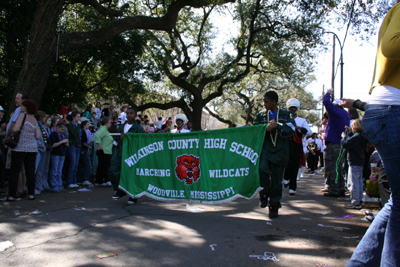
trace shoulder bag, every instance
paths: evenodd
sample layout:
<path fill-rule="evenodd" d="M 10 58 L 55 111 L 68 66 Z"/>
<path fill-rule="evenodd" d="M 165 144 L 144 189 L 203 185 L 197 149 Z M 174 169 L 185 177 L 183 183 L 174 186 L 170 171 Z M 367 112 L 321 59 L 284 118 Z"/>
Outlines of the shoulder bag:
<path fill-rule="evenodd" d="M 24 124 L 26 117 L 26 113 L 25 113 L 20 129 L 16 132 L 10 136 L 7 136 L 4 140 L 4 144 L 10 148 L 13 149 L 18 145 L 19 140 L 22 128 Z"/>

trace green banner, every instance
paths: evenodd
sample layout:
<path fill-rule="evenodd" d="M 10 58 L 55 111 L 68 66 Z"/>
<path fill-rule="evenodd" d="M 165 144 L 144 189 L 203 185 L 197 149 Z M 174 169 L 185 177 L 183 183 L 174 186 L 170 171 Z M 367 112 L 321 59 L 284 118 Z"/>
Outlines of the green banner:
<path fill-rule="evenodd" d="M 122 163 L 121 169 L 120 188 L 132 197 L 138 198 L 144 195 L 160 201 L 177 201 L 210 204 L 217 204 L 231 201 L 241 196 L 250 199 L 260 190 L 259 183 L 259 173 L 258 169 L 260 157 L 266 131 L 266 124 L 263 125 L 186 133 L 164 134 L 126 134 L 123 140 Z"/>

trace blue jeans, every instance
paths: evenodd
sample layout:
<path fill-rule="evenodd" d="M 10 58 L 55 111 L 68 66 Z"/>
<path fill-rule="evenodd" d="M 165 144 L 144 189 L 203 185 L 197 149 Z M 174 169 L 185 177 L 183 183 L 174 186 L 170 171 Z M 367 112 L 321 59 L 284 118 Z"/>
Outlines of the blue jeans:
<path fill-rule="evenodd" d="M 69 160 L 69 164 L 67 180 L 67 185 L 74 184 L 76 184 L 77 183 L 76 176 L 79 163 L 79 161 L 81 149 L 82 148 L 70 145 L 67 150 L 68 152 Z"/>
<path fill-rule="evenodd" d="M 50 175 L 50 179 L 49 180 L 51 188 L 51 190 L 61 190 L 62 188 L 62 171 L 65 159 L 65 156 L 51 155 Z"/>
<path fill-rule="evenodd" d="M 355 205 L 360 205 L 363 198 L 363 166 L 351 166 L 350 164 L 349 169 L 348 175 L 349 179 L 349 182 L 351 185 L 350 193 L 351 203 Z"/>
<path fill-rule="evenodd" d="M 368 105 L 363 120 L 364 127 L 367 137 L 376 148 L 380 155 L 384 165 L 392 194 L 390 200 L 379 213 L 370 226 L 354 252 L 347 266 L 400 266 L 400 182 L 400 152 L 400 106 L 374 105 Z"/>
<path fill-rule="evenodd" d="M 37 158 L 39 158 L 39 163 L 36 167 L 36 180 L 35 189 L 42 191 L 50 189 L 49 187 L 48 180 L 49 175 L 48 174 L 50 164 L 51 152 L 49 151 L 45 151 L 37 154 Z"/>
<path fill-rule="evenodd" d="M 78 166 L 77 177 L 77 182 L 80 183 L 87 181 L 90 179 L 91 169 L 90 155 L 89 154 L 90 150 L 84 150 L 82 155 L 81 153 Z"/>

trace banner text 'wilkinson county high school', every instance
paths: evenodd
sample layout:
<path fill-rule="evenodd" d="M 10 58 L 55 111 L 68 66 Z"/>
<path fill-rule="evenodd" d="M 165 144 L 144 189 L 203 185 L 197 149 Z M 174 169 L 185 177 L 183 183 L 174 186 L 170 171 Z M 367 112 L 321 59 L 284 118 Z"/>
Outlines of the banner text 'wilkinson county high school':
<path fill-rule="evenodd" d="M 125 134 L 123 142 L 120 188 L 132 196 L 137 198 L 144 195 L 162 201 L 179 201 L 212 204 L 217 204 L 231 201 L 240 196 L 247 198 L 253 197 L 259 191 L 259 179 L 258 166 L 266 130 L 266 124 L 263 125 L 187 133 L 165 134 Z"/>

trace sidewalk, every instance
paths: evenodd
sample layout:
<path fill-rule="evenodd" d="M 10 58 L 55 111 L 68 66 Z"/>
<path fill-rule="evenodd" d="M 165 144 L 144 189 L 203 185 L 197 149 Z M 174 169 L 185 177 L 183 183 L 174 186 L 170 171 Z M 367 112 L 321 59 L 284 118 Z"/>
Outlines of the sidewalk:
<path fill-rule="evenodd" d="M 345 266 L 351 255 L 370 223 L 362 220 L 365 210 L 348 210 L 343 206 L 350 202 L 335 198 L 324 197 L 320 190 L 324 180 L 322 174 L 307 175 L 299 181 L 296 195 L 289 196 L 288 189 L 284 188 L 282 206 L 278 218 L 270 220 L 268 216 L 268 209 L 258 208 L 258 198 L 250 200 L 243 199 L 217 206 L 180 203 L 163 203 L 142 197 L 136 205 L 126 205 L 127 197 L 117 201 L 110 199 L 114 191 L 110 188 L 95 187 L 93 191 L 69 193 L 76 190 L 67 190 L 57 194 L 44 192 L 33 201 L 25 199 L 12 203 L 0 202 L 0 242 L 11 241 L 13 246 L 0 253 L 0 266 L 289 266 L 315 266 L 322 263 L 332 267 Z M 116 252 L 118 257 L 99 259 L 95 255 Z M 377 203 L 367 204 L 372 212 L 377 212 Z M 40 210 L 41 214 L 29 215 L 36 210 Z M 274 256 L 278 261 L 271 260 Z"/>

